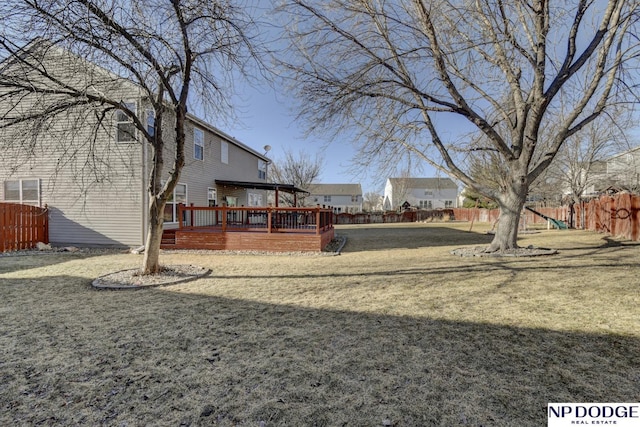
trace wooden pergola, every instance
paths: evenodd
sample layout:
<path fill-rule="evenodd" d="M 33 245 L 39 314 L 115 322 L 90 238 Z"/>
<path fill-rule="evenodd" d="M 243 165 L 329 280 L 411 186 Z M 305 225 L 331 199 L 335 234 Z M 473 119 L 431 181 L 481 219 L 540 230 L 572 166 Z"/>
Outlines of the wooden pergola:
<path fill-rule="evenodd" d="M 250 189 L 262 190 L 275 191 L 275 207 L 278 207 L 279 203 L 279 192 L 281 191 L 292 194 L 294 198 L 294 206 L 297 206 L 297 193 L 303 193 L 308 194 L 310 193 L 291 184 L 256 182 L 237 181 L 229 180 L 215 180 L 215 184 L 217 185 L 229 187 L 236 187 Z"/>

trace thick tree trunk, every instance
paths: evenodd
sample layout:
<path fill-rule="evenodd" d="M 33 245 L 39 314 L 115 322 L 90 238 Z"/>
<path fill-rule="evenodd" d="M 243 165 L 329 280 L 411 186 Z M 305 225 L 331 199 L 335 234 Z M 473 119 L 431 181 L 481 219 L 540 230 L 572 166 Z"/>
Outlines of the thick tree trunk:
<path fill-rule="evenodd" d="M 142 274 L 155 274 L 161 271 L 161 267 L 159 260 L 159 254 L 163 231 L 163 217 L 164 203 L 160 204 L 157 200 L 151 200 L 149 211 L 149 225 L 146 238 L 144 255 L 142 267 Z"/>
<path fill-rule="evenodd" d="M 488 252 L 500 252 L 518 248 L 517 239 L 520 220 L 520 216 L 526 200 L 527 190 L 523 185 L 514 188 L 498 200 L 500 208 L 500 215 L 498 220 L 497 229 L 493 240 L 490 245 L 486 250 Z"/>

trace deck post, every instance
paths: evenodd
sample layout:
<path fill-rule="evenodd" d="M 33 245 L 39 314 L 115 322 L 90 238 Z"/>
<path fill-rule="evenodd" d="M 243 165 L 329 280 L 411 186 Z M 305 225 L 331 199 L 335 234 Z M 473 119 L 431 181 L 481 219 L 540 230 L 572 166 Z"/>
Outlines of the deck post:
<path fill-rule="evenodd" d="M 227 226 L 227 207 L 225 202 L 222 207 L 222 232 L 226 232 Z"/>
<path fill-rule="evenodd" d="M 190 225 L 191 227 L 195 227 L 195 224 L 194 219 L 195 213 L 194 209 L 191 209 L 190 212 Z M 194 207 L 194 203 L 191 203 L 190 206 L 192 208 Z"/>
<path fill-rule="evenodd" d="M 321 212 L 319 207 L 317 208 L 316 209 L 316 235 L 320 235 L 320 229 L 321 223 L 320 225 L 321 219 Z"/>
<path fill-rule="evenodd" d="M 272 231 L 272 214 L 273 210 L 269 208 L 267 210 L 267 233 L 271 233 Z"/>

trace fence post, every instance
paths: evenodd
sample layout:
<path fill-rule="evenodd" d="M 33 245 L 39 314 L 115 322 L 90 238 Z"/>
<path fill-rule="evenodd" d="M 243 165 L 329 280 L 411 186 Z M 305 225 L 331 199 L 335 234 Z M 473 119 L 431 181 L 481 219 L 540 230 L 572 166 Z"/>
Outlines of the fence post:
<path fill-rule="evenodd" d="M 617 203 L 618 199 L 612 197 L 610 200 L 610 223 L 611 221 L 610 230 L 610 235 L 615 236 L 617 232 Z"/>
<path fill-rule="evenodd" d="M 640 240 L 640 204 L 640 196 L 632 195 L 630 198 L 630 207 L 629 220 L 631 223 L 631 231 L 630 236 L 631 240 L 635 241 Z"/>
<path fill-rule="evenodd" d="M 7 208 L 8 205 L 0 204 L 0 253 L 6 251 L 6 245 L 5 243 L 7 239 L 8 230 L 7 229 L 7 222 L 5 217 Z"/>
<path fill-rule="evenodd" d="M 49 209 L 47 204 L 45 204 L 44 209 L 44 211 L 42 215 L 43 219 L 43 223 L 42 225 L 43 229 L 43 233 L 42 235 L 43 239 L 43 243 L 48 244 L 49 244 Z"/>

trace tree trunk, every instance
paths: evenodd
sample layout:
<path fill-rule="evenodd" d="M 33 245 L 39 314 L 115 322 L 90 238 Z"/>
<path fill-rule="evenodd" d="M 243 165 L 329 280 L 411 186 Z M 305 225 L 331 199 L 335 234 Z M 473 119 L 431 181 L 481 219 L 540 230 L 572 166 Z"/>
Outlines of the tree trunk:
<path fill-rule="evenodd" d="M 159 203 L 157 199 L 152 198 L 149 209 L 149 227 L 147 233 L 142 269 L 142 274 L 155 274 L 161 271 L 161 267 L 159 260 L 159 254 L 163 231 L 163 212 L 165 203 Z"/>
<path fill-rule="evenodd" d="M 517 239 L 520 220 L 520 216 L 526 200 L 527 188 L 523 185 L 514 186 L 505 194 L 498 201 L 500 209 L 500 215 L 498 220 L 497 229 L 493 240 L 485 252 L 501 252 L 518 248 Z"/>

